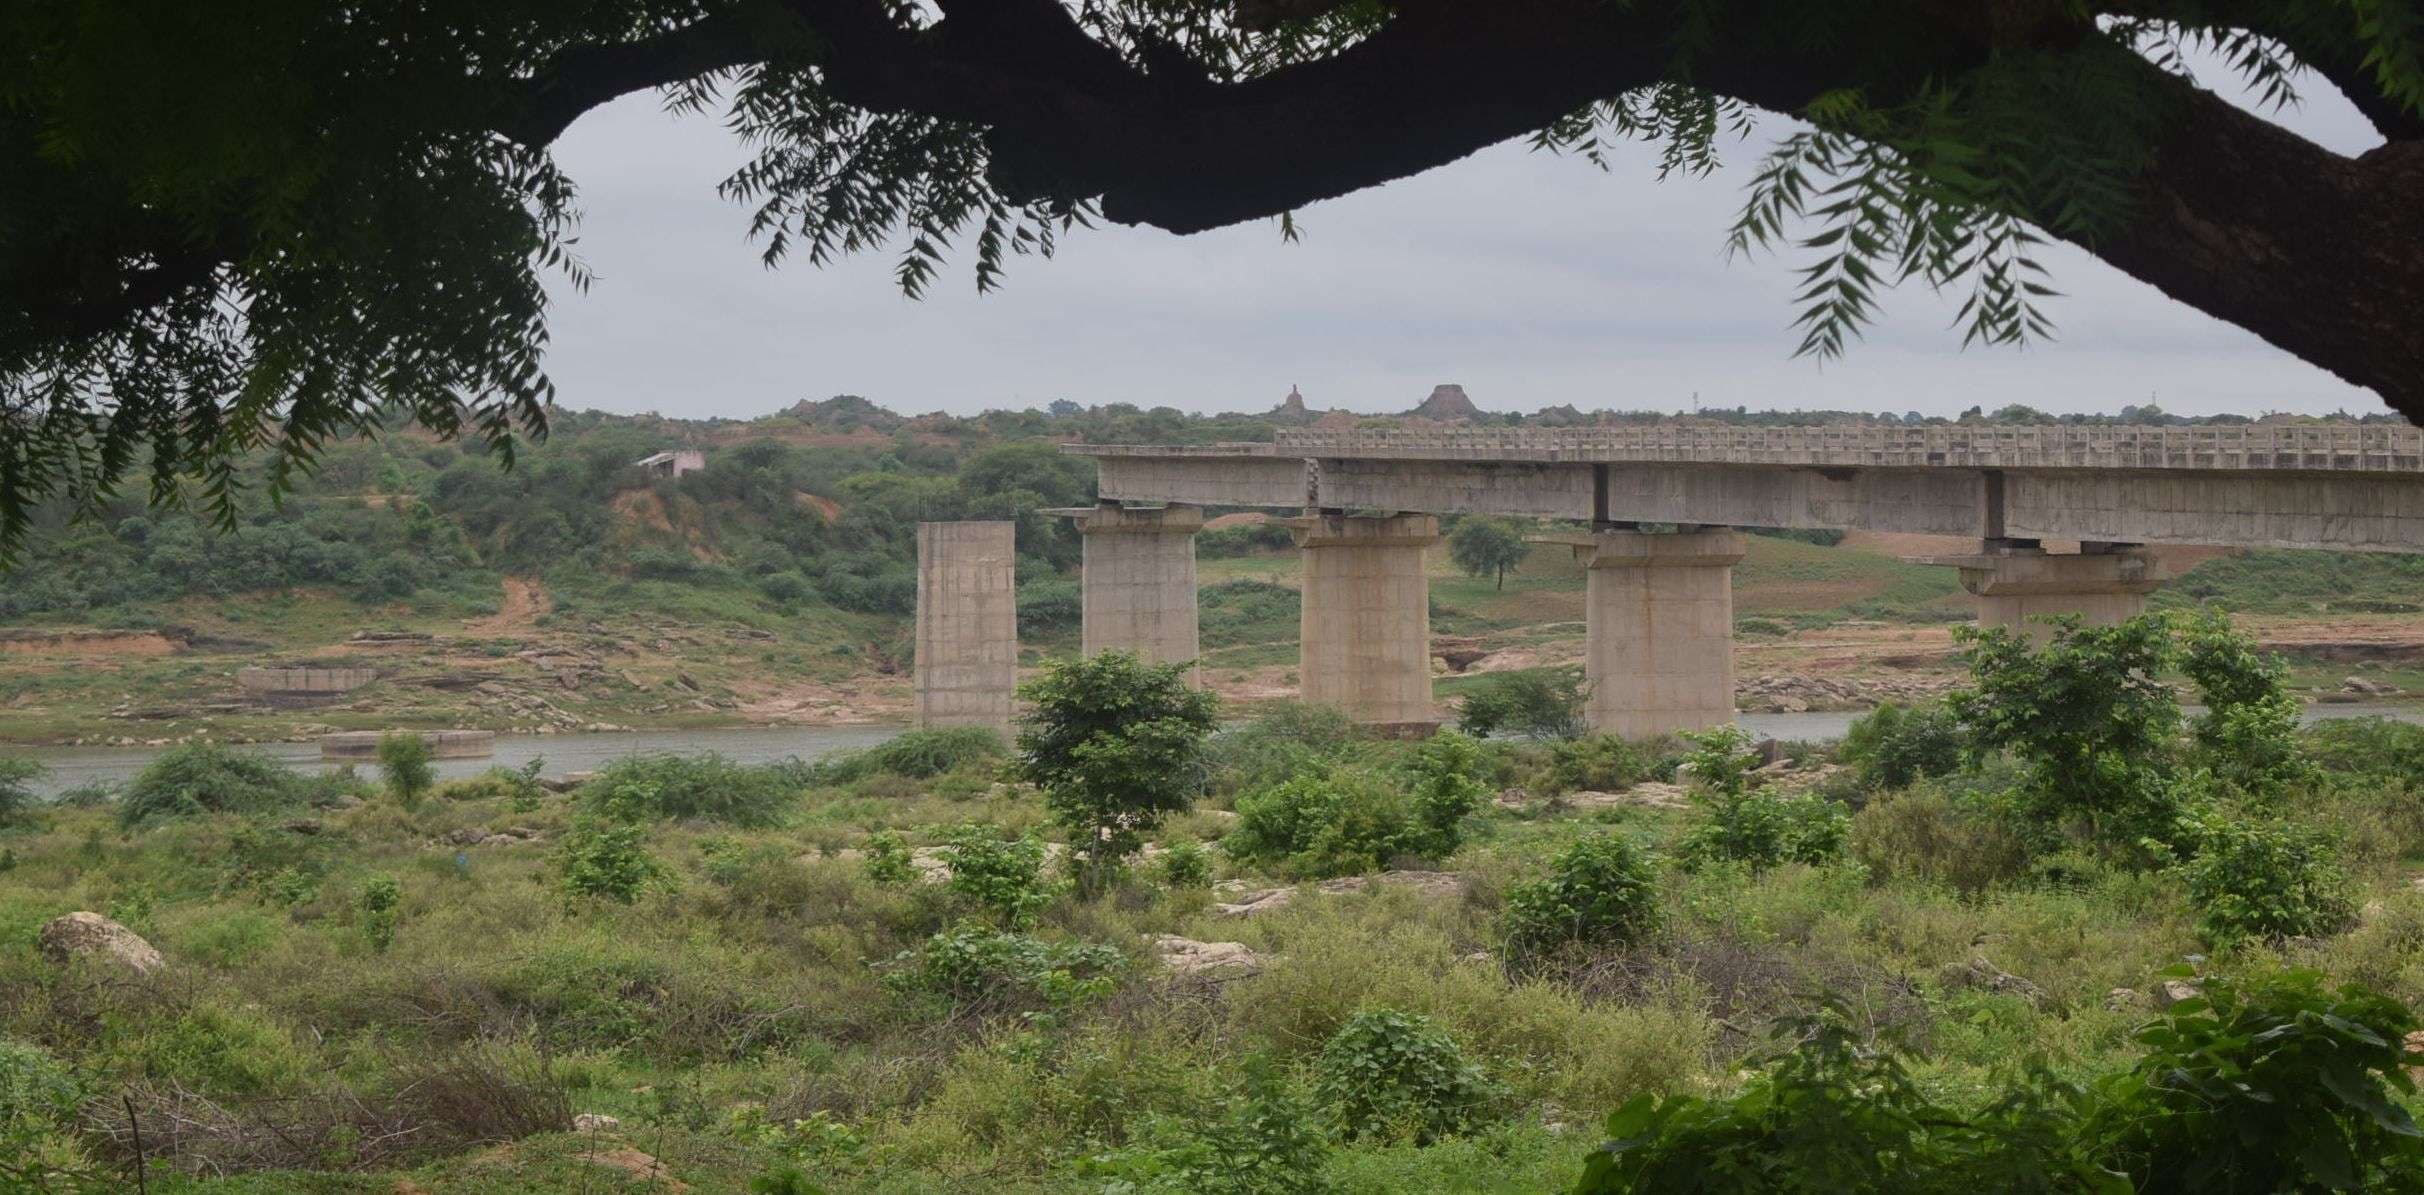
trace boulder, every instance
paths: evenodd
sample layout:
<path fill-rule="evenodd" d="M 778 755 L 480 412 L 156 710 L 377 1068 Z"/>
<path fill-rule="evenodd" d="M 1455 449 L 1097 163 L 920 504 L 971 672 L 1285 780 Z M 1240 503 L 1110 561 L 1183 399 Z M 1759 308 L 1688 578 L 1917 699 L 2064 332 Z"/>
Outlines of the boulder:
<path fill-rule="evenodd" d="M 2153 987 L 2151 995 L 2157 1009 L 2168 1009 L 2174 1005 L 2201 995 L 2201 985 L 2194 979 L 2175 979 L 2164 979 Z"/>
<path fill-rule="evenodd" d="M 1367 890 L 1374 885 L 1411 888 L 1427 896 L 1461 896 L 1467 880 L 1461 873 L 1414 870 L 1392 870 L 1369 876 L 1349 876 L 1322 881 L 1317 887 L 1320 892 L 1334 895 Z"/>
<path fill-rule="evenodd" d="M 1165 934 L 1153 938 L 1154 952 L 1168 971 L 1175 976 L 1209 976 L 1224 979 L 1240 978 L 1260 972 L 1265 958 L 1243 944 L 1235 942 L 1206 942 Z"/>
<path fill-rule="evenodd" d="M 619 1128 L 621 1122 L 614 1116 L 596 1113 L 582 1113 L 573 1117 L 572 1127 L 575 1132 L 590 1134 L 613 1131 Z"/>
<path fill-rule="evenodd" d="M 2041 1000 L 2044 992 L 2033 982 L 2001 970 L 1982 955 L 1975 955 L 1965 962 L 1948 965 L 1939 975 L 1939 981 L 1946 991 L 1979 990 L 2017 996 L 2033 1004 Z"/>
<path fill-rule="evenodd" d="M 2103 1005 L 2106 1010 L 2116 1013 L 2142 1011 L 2146 1009 L 2149 1002 L 2146 995 L 2134 989 L 2122 987 L 2110 989 L 2104 998 Z"/>
<path fill-rule="evenodd" d="M 64 915 L 45 924 L 39 931 L 38 942 L 41 952 L 55 963 L 64 964 L 77 957 L 99 959 L 124 968 L 139 976 L 147 975 L 164 967 L 165 961 L 156 949 L 137 934 L 111 919 L 91 911 L 79 911 Z"/>
<path fill-rule="evenodd" d="M 1234 902 L 1215 904 L 1215 912 L 1225 917 L 1247 917 L 1275 911 L 1288 905 L 1292 900 L 1295 892 L 1294 888 L 1273 888 L 1242 892 Z"/>

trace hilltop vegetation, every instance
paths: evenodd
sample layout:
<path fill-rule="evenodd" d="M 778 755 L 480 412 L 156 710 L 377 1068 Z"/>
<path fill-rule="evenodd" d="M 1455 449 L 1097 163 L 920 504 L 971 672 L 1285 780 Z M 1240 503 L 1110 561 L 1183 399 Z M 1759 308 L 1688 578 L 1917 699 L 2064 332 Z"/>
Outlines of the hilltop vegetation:
<path fill-rule="evenodd" d="M 1660 1191 L 1690 1173 L 1729 1190 L 2001 1190 L 2019 1165 L 2046 1191 L 2304 1189 L 2424 1190 L 2407 1036 L 2424 993 L 2424 819 L 2417 816 L 2424 730 L 2381 721 L 2292 730 L 2279 665 L 2218 624 L 2150 620 L 2028 648 L 1994 635 L 1968 645 L 1969 687 L 1949 704 L 1877 716 L 1839 750 L 1789 744 L 1768 764 L 1730 730 L 1679 740 L 1361 740 L 1333 712 L 1285 706 L 1215 738 L 1173 675 L 1106 657 L 1048 673 L 1034 695 L 1046 712 L 1017 748 L 972 731 L 923 733 L 841 760 L 744 768 L 712 757 L 633 759 L 565 795 L 508 772 L 419 792 L 277 775 L 210 747 L 177 751 L 134 789 L 212 795 L 15 810 L 0 849 L 0 1178 L 49 1191 L 125 1190 L 141 1136 L 153 1191 L 339 1192 L 628 1190 L 918 1192 L 971 1184 L 1011 1192 Z M 106 914 L 159 951 L 142 975 L 103 948 L 37 950 L 37 928 L 76 909 Z M 2114 673 L 2181 666 L 2208 708 L 2192 720 L 2162 686 L 2111 683 Z"/>

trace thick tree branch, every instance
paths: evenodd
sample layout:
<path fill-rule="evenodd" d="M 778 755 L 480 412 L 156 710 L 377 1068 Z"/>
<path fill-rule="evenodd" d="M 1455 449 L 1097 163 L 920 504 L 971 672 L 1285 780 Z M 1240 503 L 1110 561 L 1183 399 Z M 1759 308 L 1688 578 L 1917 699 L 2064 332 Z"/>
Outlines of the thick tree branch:
<path fill-rule="evenodd" d="M 682 82 L 713 71 L 760 61 L 766 54 L 761 27 L 739 14 L 720 14 L 642 41 L 609 45 L 571 46 L 519 90 L 512 108 L 499 121 L 499 132 L 528 146 L 547 146 L 586 111 L 627 94 Z"/>

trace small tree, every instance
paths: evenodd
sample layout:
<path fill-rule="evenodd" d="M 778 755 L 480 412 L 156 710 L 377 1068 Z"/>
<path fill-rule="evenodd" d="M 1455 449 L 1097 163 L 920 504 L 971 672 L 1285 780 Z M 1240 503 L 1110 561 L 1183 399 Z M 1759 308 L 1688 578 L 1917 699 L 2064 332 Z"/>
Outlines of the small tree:
<path fill-rule="evenodd" d="M 46 768 L 32 760 L 6 757 L 0 757 L 0 825 L 11 823 L 24 817 L 34 802 L 32 783 L 46 774 Z"/>
<path fill-rule="evenodd" d="M 1202 747 L 1217 724 L 1217 697 L 1188 687 L 1184 664 L 1148 664 L 1130 652 L 1111 651 L 1053 666 L 1020 691 L 1035 707 L 1018 736 L 1017 776 L 1041 789 L 1055 821 L 1068 832 L 1080 884 L 1091 889 L 1142 845 L 1143 835 L 1172 813 L 1185 810 L 1203 783 Z"/>
<path fill-rule="evenodd" d="M 2198 688 L 2207 710 L 2191 726 L 2198 758 L 2220 778 L 2253 795 L 2269 796 L 2313 773 L 2299 742 L 2299 704 L 2286 685 L 2287 666 L 2280 655 L 2259 651 L 2249 637 L 2235 630 L 2220 612 L 2208 609 L 2185 625 L 2182 636 L 2181 668 Z"/>
<path fill-rule="evenodd" d="M 422 796 L 434 783 L 433 749 L 428 740 L 419 734 L 410 732 L 389 732 L 381 737 L 377 749 L 377 757 L 391 793 L 402 807 L 408 810 L 416 808 Z"/>
<path fill-rule="evenodd" d="M 1476 578 L 1495 576 L 1497 589 L 1503 590 L 1505 574 L 1524 560 L 1529 552 L 1520 523 L 1503 518 L 1469 517 L 1460 521 L 1448 538 L 1450 559 L 1465 573 Z"/>
<path fill-rule="evenodd" d="M 2146 615 L 2108 627 L 2084 627 L 2074 618 L 2057 619 L 2052 638 L 2039 649 L 2007 629 L 1959 629 L 1972 687 L 1951 694 L 1948 704 L 1970 730 L 1974 749 L 2009 749 L 2027 769 L 2024 794 L 2041 822 L 2083 822 L 2093 837 L 2109 844 L 2132 846 L 2147 838 L 2168 839 L 2176 833 L 2173 759 L 2182 720 L 2176 696 L 2157 677 L 2179 660 L 2170 622 L 2163 615 Z"/>
<path fill-rule="evenodd" d="M 1560 668 L 1500 674 L 1471 691 L 1460 706 L 1459 725 L 1467 733 L 1485 737 L 1502 731 L 1539 738 L 1571 739 L 1587 733 L 1587 686 L 1579 669 Z"/>

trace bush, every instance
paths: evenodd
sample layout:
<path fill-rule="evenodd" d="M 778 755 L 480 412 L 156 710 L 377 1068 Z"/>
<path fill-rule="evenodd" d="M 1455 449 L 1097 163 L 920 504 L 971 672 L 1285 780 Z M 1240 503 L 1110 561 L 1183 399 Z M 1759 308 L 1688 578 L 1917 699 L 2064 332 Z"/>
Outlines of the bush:
<path fill-rule="evenodd" d="M 357 899 L 361 928 L 366 941 L 374 952 L 384 952 L 392 943 L 396 926 L 400 916 L 401 886 L 393 876 L 378 875 L 366 880 Z"/>
<path fill-rule="evenodd" d="M 31 785 L 47 774 L 47 769 L 32 760 L 0 756 L 0 825 L 14 823 L 26 817 L 35 801 Z"/>
<path fill-rule="evenodd" d="M 718 821 L 746 827 L 765 827 L 778 823 L 799 795 L 794 777 L 780 766 L 743 766 L 714 753 L 693 756 L 645 755 L 614 760 L 579 790 L 578 801 L 583 812 L 626 821 L 693 819 Z"/>
<path fill-rule="evenodd" d="M 2302 706 L 2286 686 L 2287 664 L 2280 655 L 2257 650 L 2252 640 L 2234 630 L 2220 612 L 2208 609 L 2188 624 L 2183 635 L 2182 670 L 2195 683 L 2208 710 L 2191 724 L 2199 759 L 2215 776 L 2247 793 L 2268 797 L 2310 777 L 2312 766 L 2301 753 L 2298 729 Z"/>
<path fill-rule="evenodd" d="M 2304 752 L 2313 763 L 2327 771 L 2410 787 L 2424 779 L 2424 725 L 2375 717 L 2326 719 L 2309 726 L 2303 734 Z"/>
<path fill-rule="evenodd" d="M 79 1109 L 89 1094 L 77 1076 L 40 1047 L 0 1037 L 0 1189 L 30 1192 L 105 1191 L 109 1186 L 93 1171 L 74 1136 Z"/>
<path fill-rule="evenodd" d="M 1017 634 L 1023 639 L 1046 637 L 1079 629 L 1082 617 L 1082 599 L 1078 583 L 1054 577 L 1032 581 L 1018 587 L 1016 595 Z"/>
<path fill-rule="evenodd" d="M 988 760 L 1002 758 L 1002 736 L 989 726 L 938 726 L 925 729 L 905 731 L 863 751 L 851 751 L 820 760 L 808 766 L 808 775 L 818 784 L 847 784 L 873 776 L 903 776 L 913 780 L 925 780 Z"/>
<path fill-rule="evenodd" d="M 1580 791 L 1621 791 L 1650 777 L 1651 762 L 1639 748 L 1614 735 L 1596 734 L 1557 742 L 1551 745 L 1548 784 L 1553 794 Z"/>
<path fill-rule="evenodd" d="M 120 824 L 130 828 L 151 820 L 214 813 L 258 814 L 281 811 L 299 804 L 304 796 L 305 782 L 282 764 L 258 753 L 242 752 L 214 744 L 198 743 L 173 747 L 152 761 L 127 785 L 118 808 Z"/>
<path fill-rule="evenodd" d="M 1447 858 L 1462 845 L 1462 822 L 1481 808 L 1491 795 L 1491 790 L 1481 777 L 1481 746 L 1476 740 L 1459 732 L 1442 730 L 1418 746 L 1409 767 L 1413 780 L 1410 790 L 1414 813 L 1426 837 L 1420 852 L 1434 858 Z"/>
<path fill-rule="evenodd" d="M 1286 702 L 1271 705 L 1252 721 L 1217 734 L 1208 744 L 1207 753 L 1215 787 L 1230 792 L 1266 787 L 1287 779 L 1301 771 L 1345 757 L 1362 743 L 1350 718 L 1337 706 Z"/>
<path fill-rule="evenodd" d="M 1017 1007 L 1060 1007 L 1097 1000 L 1109 994 L 1126 967 L 1126 957 L 1114 947 L 1079 943 L 1051 943 L 1020 933 L 998 931 L 980 926 L 961 925 L 936 934 L 918 947 L 898 954 L 885 968 L 884 982 L 898 992 L 938 998 L 958 1007 L 980 1012 L 1008 1011 Z"/>
<path fill-rule="evenodd" d="M 1544 877 L 1510 885 L 1504 895 L 1503 928 L 1511 946 L 1520 952 L 1552 951 L 1569 943 L 1618 943 L 1636 940 L 1655 926 L 1658 910 L 1658 878 L 1655 857 L 1627 836 L 1609 833 L 1578 840 L 1557 853 Z"/>
<path fill-rule="evenodd" d="M 401 807 L 408 810 L 417 808 L 422 796 L 434 783 L 435 774 L 432 762 L 434 751 L 429 741 L 420 734 L 400 731 L 382 734 L 377 746 L 377 757 L 389 791 Z"/>
<path fill-rule="evenodd" d="M 1337 1188 L 1323 1173 L 1332 1146 L 1320 1107 L 1275 1061 L 1257 1054 L 1242 1063 L 1242 1078 L 1223 1089 L 1215 1114 L 1186 1118 L 1159 1118 L 1148 1125 L 1144 1142 L 1090 1161 L 1085 1173 L 1127 1184 L 1106 1189 L 1163 1195 L 1325 1195 Z"/>
<path fill-rule="evenodd" d="M 1477 1067 L 1467 1062 L 1455 1040 L 1422 1017 L 1384 1008 L 1357 1013 L 1326 1042 L 1315 1062 L 1317 1096 L 1329 1107 L 1345 1137 L 1409 1141 L 1419 1145 L 1465 1132 L 1485 1118 L 1498 1093 Z"/>
<path fill-rule="evenodd" d="M 1851 822 L 1847 810 L 1835 803 L 1816 796 L 1788 797 L 1759 791 L 1706 795 L 1707 820 L 1685 833 L 1678 851 L 1691 864 L 1733 860 L 1761 870 L 1785 863 L 1821 864 L 1841 854 Z"/>
<path fill-rule="evenodd" d="M 1158 878 L 1164 886 L 1175 889 L 1192 889 L 1208 887 L 1211 881 L 1212 860 L 1210 853 L 1199 843 L 1192 840 L 1179 840 L 1169 844 L 1157 860 Z"/>
<path fill-rule="evenodd" d="M 816 783 L 845 784 L 876 775 L 891 775 L 924 780 L 1002 756 L 1005 749 L 1000 734 L 984 725 L 910 730 L 873 747 L 828 758 L 811 765 L 807 772 Z"/>
<path fill-rule="evenodd" d="M 909 883 L 918 876 L 912 854 L 901 835 L 897 831 L 883 830 L 870 834 L 865 847 L 865 867 L 868 877 L 878 885 L 896 886 Z"/>
<path fill-rule="evenodd" d="M 1460 706 L 1459 727 L 1467 733 L 1484 737 L 1501 732 L 1538 738 L 1571 739 L 1586 733 L 1585 709 L 1588 697 L 1579 669 L 1562 668 L 1500 674 L 1470 690 Z"/>
<path fill-rule="evenodd" d="M 2028 844 L 1976 795 L 1949 792 L 1941 786 L 1922 786 L 1885 793 L 1867 803 L 1851 818 L 1847 839 L 1848 848 L 1876 880 L 1905 879 L 1942 884 L 1965 893 L 1975 893 L 2025 873 L 2029 859 Z"/>
<path fill-rule="evenodd" d="M 1222 841 L 1223 850 L 1234 858 L 1280 866 L 1294 874 L 1315 878 L 1366 873 L 1383 869 L 1399 858 L 1430 858 L 1435 834 L 1419 820 L 1405 792 L 1379 775 L 1359 770 L 1317 768 L 1237 799 L 1237 824 Z"/>
<path fill-rule="evenodd" d="M 2355 918 L 2351 883 L 2340 867 L 2334 843 L 2319 830 L 2282 821 L 2238 816 L 2213 808 L 2187 818 L 2186 844 L 2194 853 L 2175 868 L 2197 913 L 2199 933 L 2210 945 L 2225 946 L 2252 938 L 2273 941 L 2291 937 L 2323 937 L 2344 928 Z"/>
<path fill-rule="evenodd" d="M 643 827 L 626 822 L 594 817 L 578 818 L 555 852 L 560 885 L 567 896 L 574 899 L 596 898 L 632 905 L 647 888 L 664 883 L 669 873 L 647 852 Z"/>
<path fill-rule="evenodd" d="M 946 889 L 989 913 L 1000 926 L 1016 929 L 1032 926 L 1037 911 L 1050 899 L 1041 874 L 1045 853 L 1042 842 L 1030 836 L 1004 840 L 993 827 L 970 823 L 951 832 L 940 854 L 951 870 Z"/>
<path fill-rule="evenodd" d="M 1968 740 L 1953 712 L 1938 702 L 1904 707 L 1889 701 L 1850 724 L 1840 749 L 1840 759 L 1852 768 L 1861 788 L 1872 791 L 1904 789 L 1921 779 L 1949 774 L 1961 768 Z"/>

